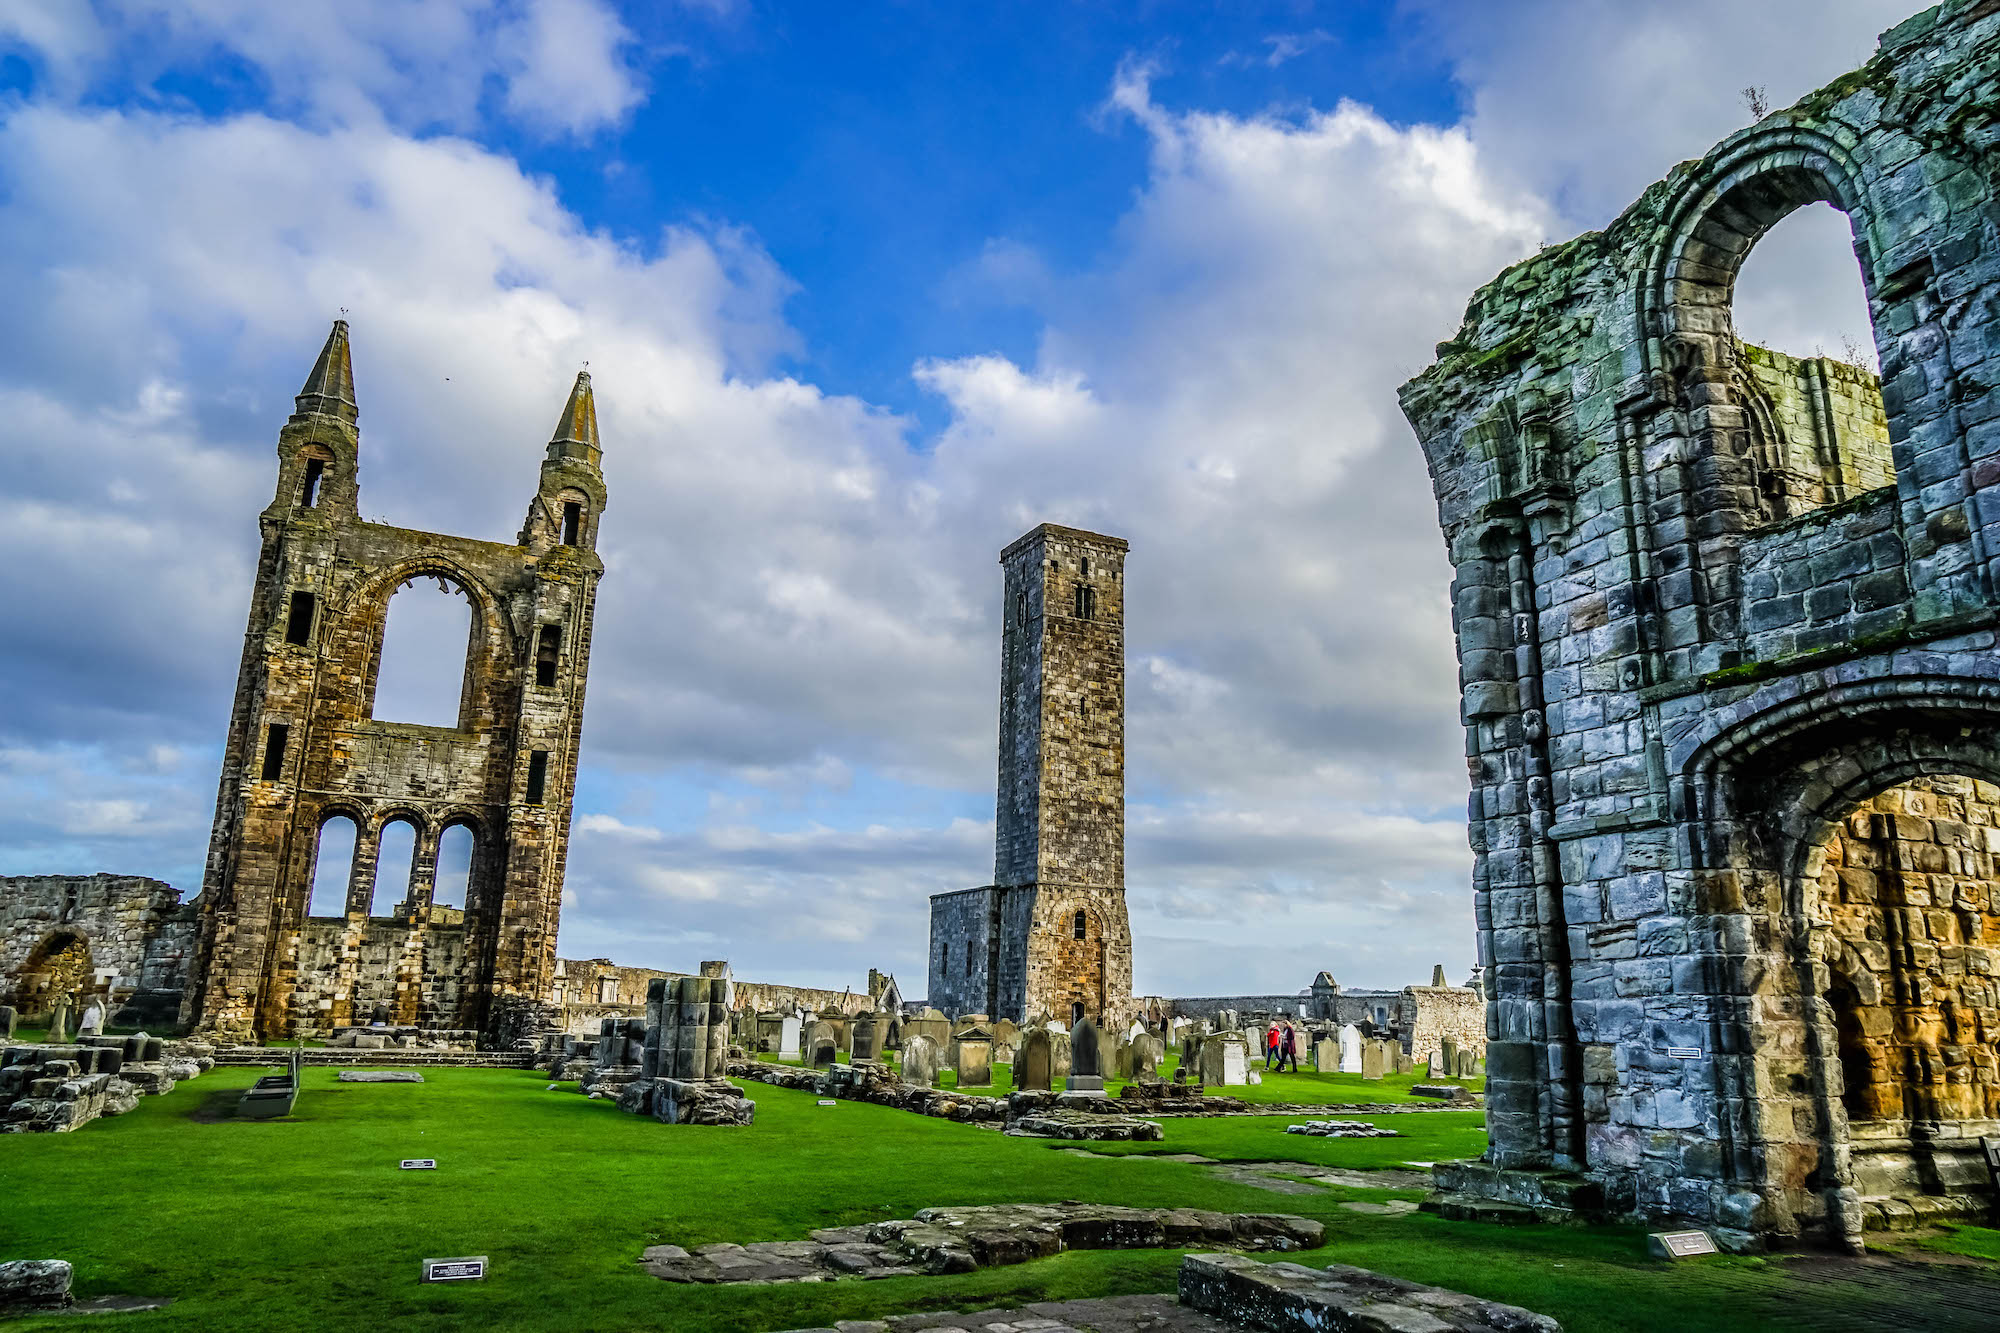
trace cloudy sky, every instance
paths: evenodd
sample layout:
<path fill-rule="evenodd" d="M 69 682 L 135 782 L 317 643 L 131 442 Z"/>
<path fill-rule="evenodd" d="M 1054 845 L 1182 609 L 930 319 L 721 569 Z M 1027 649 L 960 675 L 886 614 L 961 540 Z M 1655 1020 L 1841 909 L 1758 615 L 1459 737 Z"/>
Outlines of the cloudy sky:
<path fill-rule="evenodd" d="M 1394 403 L 1479 284 L 1541 243 L 1601 225 L 1672 164 L 1747 122 L 1747 85 L 1779 106 L 1859 62 L 1915 1 L 1424 0 L 1346 4 L 946 5 L 611 4 L 609 0 L 12 0 L 0 16 L 0 420 L 0 873 L 126 871 L 197 889 L 276 433 L 332 317 L 348 311 L 363 420 L 362 513 L 406 526 L 512 540 L 570 378 L 586 360 L 597 384 L 611 502 L 561 952 L 673 968 L 727 956 L 742 976 L 846 986 L 880 965 L 921 991 L 927 894 L 990 880 L 1001 546 L 1045 519 L 1129 538 L 1129 890 L 1141 990 L 1177 994 L 1300 988 L 1323 966 L 1348 984 L 1395 986 L 1474 963 L 1447 568 L 1419 452 Z M 1787 222 L 1753 255 L 1737 311 L 1745 335 L 1804 353 L 1869 343 L 1843 217 L 1822 208 Z M 463 622 L 416 590 L 398 597 L 379 715 L 418 721 L 456 686 Z"/>

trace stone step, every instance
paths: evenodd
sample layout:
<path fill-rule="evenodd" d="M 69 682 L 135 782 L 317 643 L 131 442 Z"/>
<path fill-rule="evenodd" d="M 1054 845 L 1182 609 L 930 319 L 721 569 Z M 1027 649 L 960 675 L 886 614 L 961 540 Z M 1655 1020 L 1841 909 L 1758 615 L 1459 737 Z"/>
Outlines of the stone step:
<path fill-rule="evenodd" d="M 1339 1264 L 1317 1269 L 1290 1263 L 1263 1263 L 1241 1254 L 1190 1254 L 1183 1259 L 1178 1281 L 1182 1306 L 1271 1333 L 1326 1333 L 1331 1330 L 1421 1330 L 1425 1333 L 1560 1333 L 1560 1325 L 1552 1318 L 1518 1307 Z"/>
<path fill-rule="evenodd" d="M 1419 1205 L 1420 1209 L 1452 1220 L 1485 1222 L 1512 1225 L 1531 1224 L 1549 1219 L 1530 1206 L 1473 1195 L 1442 1192 L 1433 1192 Z"/>

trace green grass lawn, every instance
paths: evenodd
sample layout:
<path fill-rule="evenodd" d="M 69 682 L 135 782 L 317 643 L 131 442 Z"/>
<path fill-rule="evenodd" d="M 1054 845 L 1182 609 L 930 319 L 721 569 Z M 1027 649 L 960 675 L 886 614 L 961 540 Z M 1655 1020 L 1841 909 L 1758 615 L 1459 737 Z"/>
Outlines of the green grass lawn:
<path fill-rule="evenodd" d="M 1349 1212 L 1342 1201 L 1393 1197 L 1384 1191 L 1331 1189 L 1287 1196 L 1224 1180 L 1203 1165 L 1074 1155 L 1067 1147 L 854 1102 L 820 1108 L 812 1095 L 748 1084 L 759 1118 L 752 1129 L 663 1127 L 522 1071 L 427 1069 L 425 1085 L 336 1085 L 334 1069 L 309 1068 L 295 1119 L 238 1123 L 227 1112 L 260 1070 L 217 1070 L 123 1116 L 62 1136 L 0 1136 L 0 1258 L 59 1257 L 75 1264 L 80 1296 L 120 1293 L 173 1297 L 167 1310 L 114 1317 L 120 1329 L 313 1329 L 409 1324 L 439 1329 L 672 1329 L 684 1333 L 789 1329 L 910 1311 L 1173 1289 L 1178 1252 L 1087 1252 L 959 1277 L 742 1288 L 675 1286 L 645 1276 L 633 1262 L 646 1244 L 803 1238 L 814 1227 L 907 1216 L 925 1205 L 1065 1200 L 1304 1213 L 1326 1223 L 1330 1244 L 1302 1261 L 1353 1263 L 1527 1305 L 1558 1317 L 1572 1333 L 1670 1326 L 1685 1333 L 1792 1326 L 1839 1292 L 1793 1286 L 1775 1263 L 1728 1258 L 1672 1267 L 1647 1260 L 1636 1229 L 1505 1228 Z M 1106 1151 L 1191 1152 L 1231 1160 L 1302 1160 L 1364 1169 L 1471 1153 L 1482 1145 L 1477 1112 L 1381 1117 L 1408 1138 L 1342 1141 L 1283 1134 L 1284 1116 L 1165 1121 L 1164 1144 L 1104 1146 Z M 419 1286 L 420 1259 L 480 1254 L 493 1261 L 489 1281 L 455 1286 Z M 436 1173 L 398 1172 L 403 1157 L 436 1157 Z M 16 1327 L 69 1328 L 74 1321 L 42 1319 Z"/>

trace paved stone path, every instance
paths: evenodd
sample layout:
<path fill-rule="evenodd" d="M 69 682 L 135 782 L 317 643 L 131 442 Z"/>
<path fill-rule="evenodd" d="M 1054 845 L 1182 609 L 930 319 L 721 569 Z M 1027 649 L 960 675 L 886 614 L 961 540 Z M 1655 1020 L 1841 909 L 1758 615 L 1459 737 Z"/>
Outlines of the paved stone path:
<path fill-rule="evenodd" d="M 932 1329 L 965 1333 L 1243 1333 L 1240 1327 L 1180 1306 L 1173 1295 L 1133 1295 L 1103 1299 L 1037 1303 L 1014 1309 L 993 1309 L 970 1313 L 938 1313 L 902 1315 L 883 1320 L 852 1320 L 798 1333 L 929 1333 Z"/>
<path fill-rule="evenodd" d="M 1163 1161 L 1208 1166 L 1217 1179 L 1283 1194 L 1298 1195 L 1317 1193 L 1317 1185 L 1364 1189 L 1401 1190 L 1430 1189 L 1433 1179 L 1427 1170 L 1386 1169 L 1361 1171 L 1300 1162 L 1225 1162 L 1195 1154 L 1102 1154 L 1085 1149 L 1063 1149 L 1065 1154 L 1104 1160 L 1137 1161 Z"/>

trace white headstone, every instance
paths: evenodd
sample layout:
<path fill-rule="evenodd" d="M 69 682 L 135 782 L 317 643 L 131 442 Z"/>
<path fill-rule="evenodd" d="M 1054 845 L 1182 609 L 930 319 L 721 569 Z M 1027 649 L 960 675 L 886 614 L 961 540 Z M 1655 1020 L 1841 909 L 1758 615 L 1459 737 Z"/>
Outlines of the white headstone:
<path fill-rule="evenodd" d="M 1224 1042 L 1222 1053 L 1222 1082 L 1224 1086 L 1247 1086 L 1247 1047 L 1239 1039 Z"/>
<path fill-rule="evenodd" d="M 1362 1072 L 1361 1059 L 1361 1041 L 1358 1027 L 1351 1024 L 1341 1026 L 1338 1033 L 1340 1049 L 1340 1072 L 1358 1074 Z"/>
<path fill-rule="evenodd" d="M 787 1017 L 782 1020 L 781 1025 L 778 1055 L 785 1059 L 799 1059 L 802 1023 L 798 1017 Z"/>

